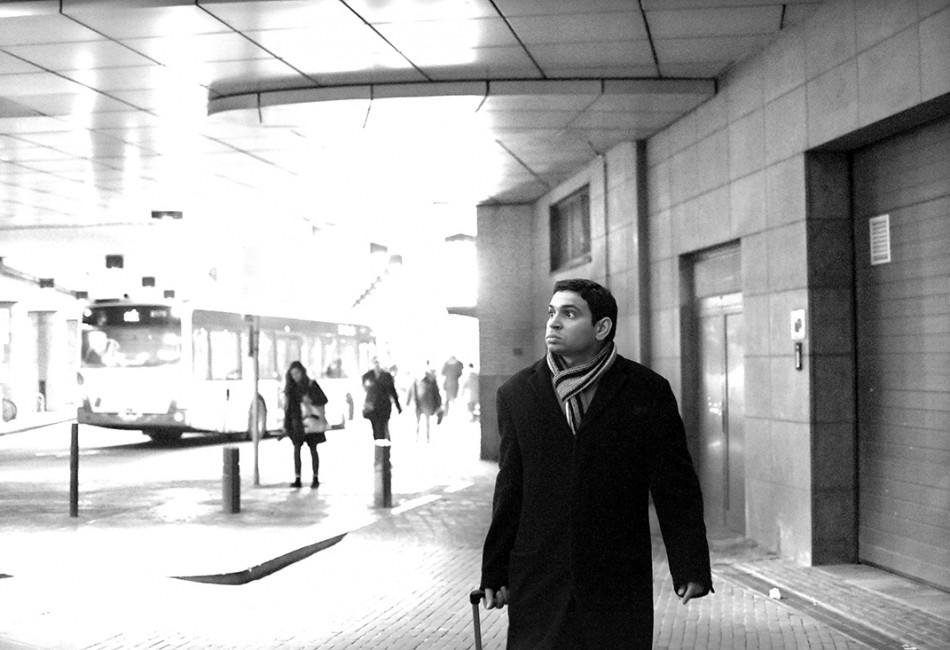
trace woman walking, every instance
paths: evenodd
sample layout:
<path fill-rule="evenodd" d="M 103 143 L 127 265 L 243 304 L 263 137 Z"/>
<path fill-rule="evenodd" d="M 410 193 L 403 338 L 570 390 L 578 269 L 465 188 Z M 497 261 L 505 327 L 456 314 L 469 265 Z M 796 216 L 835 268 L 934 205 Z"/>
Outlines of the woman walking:
<path fill-rule="evenodd" d="M 293 361 L 290 366 L 285 377 L 284 431 L 293 442 L 295 479 L 291 488 L 302 488 L 301 477 L 302 462 L 301 457 L 302 445 L 307 444 L 311 455 L 313 480 L 310 487 L 319 487 L 319 457 L 317 445 L 327 440 L 324 432 L 306 432 L 303 408 L 322 407 L 329 401 L 318 383 L 309 377 L 305 368 L 300 361 Z"/>
<path fill-rule="evenodd" d="M 426 442 L 430 442 L 430 419 L 433 415 L 440 414 L 442 407 L 442 402 L 435 371 L 428 366 L 423 376 L 413 383 L 408 394 L 407 405 L 414 400 L 416 407 L 416 442 L 419 440 L 421 418 L 425 417 L 425 428 Z M 441 421 L 441 414 L 438 420 Z"/>

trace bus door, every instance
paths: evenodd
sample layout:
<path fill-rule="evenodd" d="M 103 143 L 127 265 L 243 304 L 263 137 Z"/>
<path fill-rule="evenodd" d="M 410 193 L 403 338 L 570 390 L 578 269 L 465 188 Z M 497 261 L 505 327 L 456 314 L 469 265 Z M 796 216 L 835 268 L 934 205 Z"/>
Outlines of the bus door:
<path fill-rule="evenodd" d="M 193 389 L 188 407 L 188 421 L 194 429 L 210 431 L 246 431 L 249 399 L 242 387 L 240 333 L 229 329 L 207 328 L 196 326 L 192 333 L 193 355 Z M 244 414 L 238 419 L 238 411 Z"/>
<path fill-rule="evenodd" d="M 247 431 L 249 407 L 251 403 L 251 396 L 242 377 L 241 331 L 233 329 L 221 329 L 210 331 L 211 353 L 211 378 L 212 388 L 222 406 L 221 415 L 222 420 L 219 430 L 229 432 Z"/>

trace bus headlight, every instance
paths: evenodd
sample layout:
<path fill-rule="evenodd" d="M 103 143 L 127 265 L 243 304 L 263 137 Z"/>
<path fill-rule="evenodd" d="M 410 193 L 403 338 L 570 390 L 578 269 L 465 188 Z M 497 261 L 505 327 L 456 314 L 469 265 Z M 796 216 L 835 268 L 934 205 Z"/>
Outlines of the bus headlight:
<path fill-rule="evenodd" d="M 185 414 L 179 407 L 176 400 L 172 400 L 169 406 L 168 413 L 172 415 L 172 418 L 175 422 L 182 423 L 185 421 Z"/>

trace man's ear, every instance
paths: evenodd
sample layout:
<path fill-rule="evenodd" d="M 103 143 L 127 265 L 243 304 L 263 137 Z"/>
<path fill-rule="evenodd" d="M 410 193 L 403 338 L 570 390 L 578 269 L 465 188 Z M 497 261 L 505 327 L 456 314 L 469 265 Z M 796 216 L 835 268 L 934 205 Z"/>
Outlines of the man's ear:
<path fill-rule="evenodd" d="M 605 340 L 613 327 L 612 320 L 608 317 L 604 317 L 595 323 L 595 336 L 596 340 L 601 341 Z"/>

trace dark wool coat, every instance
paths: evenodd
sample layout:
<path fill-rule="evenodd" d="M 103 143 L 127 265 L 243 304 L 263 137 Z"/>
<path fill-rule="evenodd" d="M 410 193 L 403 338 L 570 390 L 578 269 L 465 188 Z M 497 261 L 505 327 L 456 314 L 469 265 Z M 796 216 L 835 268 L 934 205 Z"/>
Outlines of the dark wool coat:
<path fill-rule="evenodd" d="M 393 401 L 399 408 L 399 401 L 392 375 L 383 369 L 377 377 L 374 371 L 370 370 L 362 376 L 362 384 L 366 392 L 366 401 L 364 405 L 364 417 L 371 419 L 388 420 L 391 415 Z M 365 408 L 371 405 L 371 409 L 368 413 Z"/>
<path fill-rule="evenodd" d="M 425 376 L 415 381 L 410 389 L 407 400 L 407 407 L 410 401 L 415 401 L 417 414 L 433 415 L 442 407 L 442 401 L 437 382 L 433 374 L 426 374 Z"/>
<path fill-rule="evenodd" d="M 329 401 L 324 392 L 316 381 L 311 379 L 306 387 L 290 380 L 285 387 L 284 430 L 295 444 L 303 444 L 307 435 L 317 435 L 315 434 L 305 434 L 301 406 L 304 394 L 309 395 L 312 404 L 323 407 Z"/>
<path fill-rule="evenodd" d="M 692 580 L 711 590 L 711 577 L 700 487 L 687 447 L 684 428 L 668 381 L 641 365 L 619 356 L 600 381 L 576 437 L 572 434 L 551 383 L 551 374 L 545 359 L 516 374 L 497 391 L 497 406 L 501 446 L 491 525 L 484 546 L 482 588 L 509 587 L 509 650 L 564 647 L 556 639 L 558 627 L 571 610 L 602 620 L 641 626 L 647 640 L 652 632 L 652 555 L 648 499 L 652 495 L 667 552 L 675 590 Z M 606 641 L 599 647 L 642 647 Z"/>

